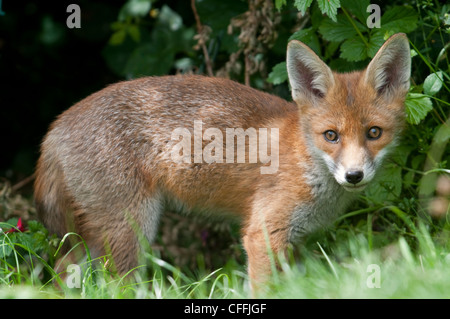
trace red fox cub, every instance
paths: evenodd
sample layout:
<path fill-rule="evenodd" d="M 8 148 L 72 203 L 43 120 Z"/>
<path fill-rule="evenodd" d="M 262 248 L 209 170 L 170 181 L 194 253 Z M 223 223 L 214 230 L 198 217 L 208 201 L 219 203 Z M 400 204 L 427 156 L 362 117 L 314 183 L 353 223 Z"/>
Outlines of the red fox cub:
<path fill-rule="evenodd" d="M 62 236 L 69 231 L 75 231 L 83 237 L 94 255 L 110 254 L 117 271 L 122 274 L 137 265 L 140 246 L 135 226 L 151 242 L 157 231 L 159 218 L 165 209 L 220 216 L 235 216 L 241 220 L 243 244 L 248 257 L 248 273 L 252 282 L 261 282 L 270 272 L 269 247 L 275 254 L 284 252 L 288 244 L 333 221 L 371 181 L 387 152 L 395 146 L 404 123 L 404 101 L 409 85 L 411 59 L 408 38 L 403 34 L 396 34 L 387 40 L 364 71 L 342 74 L 334 73 L 306 44 L 293 40 L 287 46 L 287 69 L 294 102 L 289 102 L 226 79 L 197 76 L 147 77 L 115 84 L 89 96 L 59 116 L 44 139 L 35 182 L 35 200 L 40 218 L 50 231 Z"/>

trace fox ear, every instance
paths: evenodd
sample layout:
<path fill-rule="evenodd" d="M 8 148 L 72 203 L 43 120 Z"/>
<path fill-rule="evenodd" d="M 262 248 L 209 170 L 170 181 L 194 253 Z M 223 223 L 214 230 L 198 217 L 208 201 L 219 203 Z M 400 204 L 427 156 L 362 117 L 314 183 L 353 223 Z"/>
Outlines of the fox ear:
<path fill-rule="evenodd" d="M 290 86 L 291 86 L 293 100 L 299 103 L 303 103 L 306 99 L 314 104 L 316 100 L 324 97 L 329 89 L 334 83 L 334 78 L 330 69 L 311 49 L 301 42 L 296 40 L 293 40 L 289 42 L 287 50 L 287 68 Z"/>
<path fill-rule="evenodd" d="M 403 96 L 408 92 L 410 85 L 411 61 L 409 43 L 406 34 L 400 33 L 390 37 L 379 50 L 368 66 L 365 72 L 365 82 L 370 85 L 377 91 L 379 95 L 383 96 L 389 100 L 397 96 L 398 97 Z"/>

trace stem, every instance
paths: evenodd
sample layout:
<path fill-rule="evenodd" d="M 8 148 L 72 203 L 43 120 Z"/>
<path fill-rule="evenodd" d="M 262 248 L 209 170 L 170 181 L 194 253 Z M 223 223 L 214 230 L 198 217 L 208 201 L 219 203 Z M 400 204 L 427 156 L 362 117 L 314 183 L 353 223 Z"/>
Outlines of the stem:
<path fill-rule="evenodd" d="M 201 45 L 205 60 L 206 69 L 209 76 L 214 76 L 212 68 L 211 62 L 208 51 L 206 47 L 205 43 L 200 43 Z M 203 30 L 203 26 L 201 23 L 195 4 L 195 0 L 191 0 L 191 7 L 196 21 L 197 29 L 198 34 L 201 36 Z"/>
<path fill-rule="evenodd" d="M 450 106 L 450 103 L 435 97 L 434 96 L 426 95 L 428 97 L 435 100 L 440 102 L 442 103 Z"/>
<path fill-rule="evenodd" d="M 373 249 L 373 233 L 372 229 L 373 225 L 373 218 L 372 214 L 368 214 L 367 217 L 367 230 L 368 234 L 367 234 L 369 250 L 372 251 Z"/>
<path fill-rule="evenodd" d="M 422 54 L 417 48 L 411 41 L 409 41 L 411 45 L 413 48 L 432 72 L 432 73 L 436 73 L 436 71 L 432 65 L 429 62 Z M 446 90 L 450 92 L 450 90 L 447 86 L 445 82 L 442 78 L 442 83 Z"/>
<path fill-rule="evenodd" d="M 14 192 L 15 192 L 21 188 L 34 181 L 34 180 L 36 176 L 35 174 L 31 174 L 33 175 L 29 176 L 11 187 L 11 191 Z"/>
<path fill-rule="evenodd" d="M 410 41 L 409 40 L 410 44 L 416 52 L 421 58 L 427 66 L 428 66 L 430 70 L 434 73 L 436 72 L 432 65 L 428 62 L 428 61 L 422 54 L 416 46 Z"/>
<path fill-rule="evenodd" d="M 378 206 L 370 207 L 354 211 L 341 216 L 335 220 L 336 223 L 340 221 L 349 217 L 372 212 L 377 210 L 383 207 L 382 205 L 376 205 Z"/>
<path fill-rule="evenodd" d="M 364 43 L 367 49 L 369 46 L 369 44 L 356 25 L 353 20 L 345 9 L 346 8 L 342 7 L 341 8 L 346 16 L 347 18 L 350 22 Z"/>

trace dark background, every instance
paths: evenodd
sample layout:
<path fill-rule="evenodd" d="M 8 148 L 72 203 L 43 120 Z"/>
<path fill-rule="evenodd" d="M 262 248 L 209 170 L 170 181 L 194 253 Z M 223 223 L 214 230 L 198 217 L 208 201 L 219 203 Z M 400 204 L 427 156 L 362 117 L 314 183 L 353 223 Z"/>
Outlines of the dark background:
<path fill-rule="evenodd" d="M 110 24 L 117 21 L 120 10 L 126 1 L 120 0 L 98 1 L 37 1 L 3 0 L 1 9 L 5 14 L 0 16 L 0 136 L 1 140 L 0 163 L 0 177 L 5 177 L 13 181 L 21 180 L 33 172 L 39 153 L 39 145 L 51 122 L 64 110 L 90 94 L 103 88 L 109 84 L 125 79 L 121 74 L 117 74 L 108 64 L 106 60 L 108 42 L 113 32 Z M 66 20 L 71 13 L 66 12 L 67 6 L 72 3 L 78 4 L 81 9 L 81 29 L 69 29 L 66 25 Z M 187 25 L 194 24 L 188 1 L 158 1 L 155 6 L 165 4 L 187 14 L 182 21 Z M 149 24 L 153 23 L 149 17 Z"/>
<path fill-rule="evenodd" d="M 71 1 L 19 1 L 3 0 L 2 9 L 6 14 L 0 17 L 0 74 L 1 78 L 0 93 L 0 136 L 2 140 L 0 160 L 0 175 L 13 180 L 20 179 L 32 173 L 38 155 L 39 145 L 49 125 L 58 114 L 89 94 L 102 88 L 109 83 L 116 81 L 120 78 L 111 72 L 102 56 L 102 52 L 111 34 L 110 25 L 117 17 L 118 10 L 124 1 L 107 1 L 102 2 L 78 1 L 82 15 L 82 29 L 70 29 L 66 27 L 66 19 L 70 14 L 65 11 Z"/>

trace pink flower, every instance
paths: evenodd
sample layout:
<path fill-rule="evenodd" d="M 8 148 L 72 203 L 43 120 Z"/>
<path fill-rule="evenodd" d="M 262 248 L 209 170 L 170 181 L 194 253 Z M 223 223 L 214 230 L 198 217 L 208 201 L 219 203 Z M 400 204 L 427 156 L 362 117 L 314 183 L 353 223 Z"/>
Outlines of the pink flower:
<path fill-rule="evenodd" d="M 5 234 L 9 233 L 20 232 L 18 231 L 22 232 L 27 230 L 26 229 L 23 225 L 21 217 L 20 219 L 19 217 L 16 228 L 14 228 L 14 227 L 4 233 L 7 233 Z"/>

